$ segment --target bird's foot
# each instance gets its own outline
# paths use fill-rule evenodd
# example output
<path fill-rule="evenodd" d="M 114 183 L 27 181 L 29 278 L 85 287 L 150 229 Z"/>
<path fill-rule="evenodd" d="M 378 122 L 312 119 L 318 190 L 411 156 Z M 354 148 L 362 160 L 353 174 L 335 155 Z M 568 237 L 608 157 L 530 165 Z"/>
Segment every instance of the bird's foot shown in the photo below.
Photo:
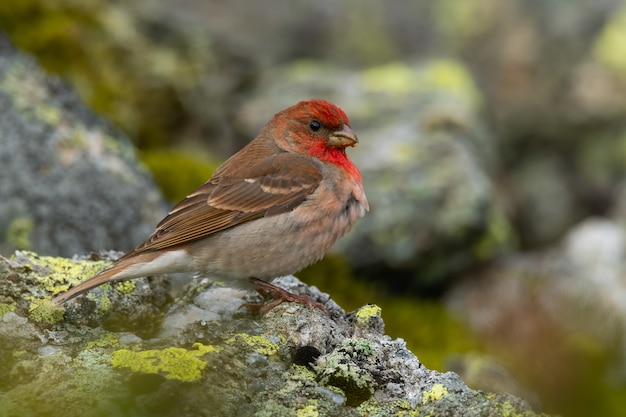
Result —
<path fill-rule="evenodd" d="M 284 289 L 270 283 L 253 277 L 248 280 L 256 287 L 256 291 L 264 298 L 272 298 L 269 301 L 260 303 L 246 303 L 241 305 L 250 311 L 254 311 L 263 316 L 273 308 L 286 301 L 289 302 L 293 302 L 305 305 L 309 307 L 314 307 L 328 313 L 328 309 L 322 304 L 305 295 L 299 295 L 291 293 Z"/>

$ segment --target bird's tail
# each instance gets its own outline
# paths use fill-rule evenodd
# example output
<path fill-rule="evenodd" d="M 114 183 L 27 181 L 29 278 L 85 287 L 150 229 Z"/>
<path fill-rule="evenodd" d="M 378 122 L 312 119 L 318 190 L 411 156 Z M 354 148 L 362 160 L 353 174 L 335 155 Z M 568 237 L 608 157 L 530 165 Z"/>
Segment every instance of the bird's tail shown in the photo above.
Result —
<path fill-rule="evenodd" d="M 91 289 L 108 282 L 113 281 L 135 278 L 136 276 L 128 272 L 128 265 L 122 260 L 118 260 L 115 264 L 67 291 L 56 296 L 51 301 L 57 305 L 60 305 L 77 296 Z"/>

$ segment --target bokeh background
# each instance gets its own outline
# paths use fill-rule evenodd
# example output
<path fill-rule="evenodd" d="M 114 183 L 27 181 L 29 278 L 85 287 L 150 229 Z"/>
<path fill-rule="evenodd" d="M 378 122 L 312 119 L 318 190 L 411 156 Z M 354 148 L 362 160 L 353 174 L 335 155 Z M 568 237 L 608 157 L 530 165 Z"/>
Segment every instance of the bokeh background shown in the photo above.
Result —
<path fill-rule="evenodd" d="M 470 387 L 520 395 L 542 411 L 570 416 L 626 415 L 626 19 L 625 0 L 340 0 L 235 0 L 226 2 L 211 0 L 21 0 L 0 2 L 0 163 L 0 253 L 7 257 L 16 249 L 33 249 L 43 254 L 69 256 L 104 249 L 128 250 L 139 244 L 169 207 L 207 179 L 218 164 L 249 141 L 275 112 L 305 98 L 321 97 L 337 103 L 347 112 L 362 143 L 348 152 L 362 170 L 372 210 L 325 260 L 296 275 L 333 296 L 347 311 L 369 302 L 381 305 L 389 335 L 402 338 L 427 367 L 458 372 Z M 102 149 L 116 151 L 125 162 L 141 160 L 131 175 Z M 35 57 L 14 65 L 14 47 Z M 42 79 L 32 73 L 38 64 L 53 78 Z"/>

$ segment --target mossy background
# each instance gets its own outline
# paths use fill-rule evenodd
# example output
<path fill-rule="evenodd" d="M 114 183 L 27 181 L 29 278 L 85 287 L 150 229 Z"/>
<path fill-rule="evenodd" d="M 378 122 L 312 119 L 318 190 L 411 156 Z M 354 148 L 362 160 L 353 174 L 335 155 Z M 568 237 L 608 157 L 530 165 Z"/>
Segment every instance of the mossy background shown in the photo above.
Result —
<path fill-rule="evenodd" d="M 436 58 L 423 78 L 432 81 L 415 87 L 414 95 L 445 89 L 458 92 L 459 100 L 483 110 L 481 117 L 498 139 L 496 147 L 501 158 L 496 167 L 522 166 L 529 156 L 567 156 L 565 162 L 556 164 L 576 190 L 570 222 L 556 230 L 533 222 L 533 205 L 514 207 L 509 213 L 514 231 L 499 227 L 498 234 L 512 233 L 523 250 L 537 250 L 556 241 L 575 220 L 609 213 L 613 197 L 606 197 L 624 175 L 625 102 L 591 94 L 589 109 L 573 109 L 548 92 L 573 90 L 572 85 L 559 86 L 564 69 L 546 58 L 562 54 L 564 61 L 589 53 L 587 71 L 609 70 L 622 88 L 625 84 L 626 2 L 616 1 L 611 13 L 601 14 L 587 2 L 549 4 L 513 2 L 510 8 L 488 0 L 461 0 L 417 1 L 393 7 L 379 0 L 324 2 L 332 13 L 310 7 L 304 2 L 265 1 L 254 7 L 243 1 L 233 1 L 225 11 L 212 2 L 187 1 L 182 7 L 169 0 L 133 2 L 98 0 L 24 0 L 0 2 L 0 26 L 18 47 L 34 55 L 44 68 L 70 82 L 89 106 L 128 134 L 167 198 L 173 203 L 207 180 L 219 163 L 250 139 L 249 123 L 239 111 L 261 81 L 261 75 L 292 61 L 327 63 L 364 71 L 374 91 L 406 94 L 410 76 L 403 62 Z M 389 335 L 406 339 L 410 348 L 428 366 L 445 371 L 447 357 L 458 353 L 487 352 L 504 360 L 528 389 L 537 391 L 545 411 L 573 416 L 625 414 L 625 382 L 607 380 L 605 373 L 616 354 L 583 335 L 568 342 L 561 354 L 571 365 L 560 378 L 529 372 L 533 368 L 494 340 L 483 340 L 449 312 L 441 301 L 446 289 L 460 277 L 454 276 L 432 291 L 399 294 L 387 285 L 394 270 L 385 271 L 377 280 L 358 276 L 344 259 L 332 256 L 297 275 L 331 295 L 347 311 L 371 302 L 381 306 Z M 535 16 L 557 28 L 545 43 L 552 46 L 538 52 L 526 47 L 533 40 L 529 24 L 516 16 Z M 537 54 L 510 60 L 497 47 L 498 33 L 517 34 L 514 50 Z M 17 247 L 28 250 L 31 225 L 26 218 L 12 225 L 10 235 Z M 576 8 L 601 15 L 592 25 L 572 10 Z M 503 80 L 492 68 L 516 64 Z M 510 114 L 493 116 L 499 105 L 511 109 Z M 550 74 L 544 84 L 533 79 L 538 72 Z M 523 101 L 524 93 L 532 96 L 528 108 Z M 202 19 L 224 13 L 224 19 Z M 464 78 L 470 71 L 478 83 Z M 263 8 L 274 11 L 270 16 L 261 14 Z M 438 127 L 438 118 L 428 119 Z M 502 33 L 497 28 L 509 25 Z M 506 183 L 512 178 L 497 178 Z"/>

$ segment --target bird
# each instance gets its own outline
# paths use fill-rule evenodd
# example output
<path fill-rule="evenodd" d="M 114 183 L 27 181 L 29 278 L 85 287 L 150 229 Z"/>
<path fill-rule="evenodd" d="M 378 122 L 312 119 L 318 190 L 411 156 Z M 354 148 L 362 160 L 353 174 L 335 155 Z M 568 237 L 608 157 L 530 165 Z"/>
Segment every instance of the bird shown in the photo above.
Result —
<path fill-rule="evenodd" d="M 134 249 L 94 276 L 52 299 L 53 304 L 59 305 L 104 283 L 160 274 L 187 272 L 215 276 L 226 282 L 251 282 L 262 295 L 273 294 L 276 299 L 268 304 L 269 309 L 283 301 L 293 301 L 311 305 L 316 303 L 282 289 L 270 283 L 272 279 L 293 274 L 321 259 L 334 242 L 349 231 L 355 222 L 369 210 L 360 171 L 347 156 L 346 148 L 355 146 L 359 141 L 344 110 L 320 98 L 300 102 L 277 113 L 252 141 L 218 167 L 210 179 L 173 207 L 148 238 Z"/>

